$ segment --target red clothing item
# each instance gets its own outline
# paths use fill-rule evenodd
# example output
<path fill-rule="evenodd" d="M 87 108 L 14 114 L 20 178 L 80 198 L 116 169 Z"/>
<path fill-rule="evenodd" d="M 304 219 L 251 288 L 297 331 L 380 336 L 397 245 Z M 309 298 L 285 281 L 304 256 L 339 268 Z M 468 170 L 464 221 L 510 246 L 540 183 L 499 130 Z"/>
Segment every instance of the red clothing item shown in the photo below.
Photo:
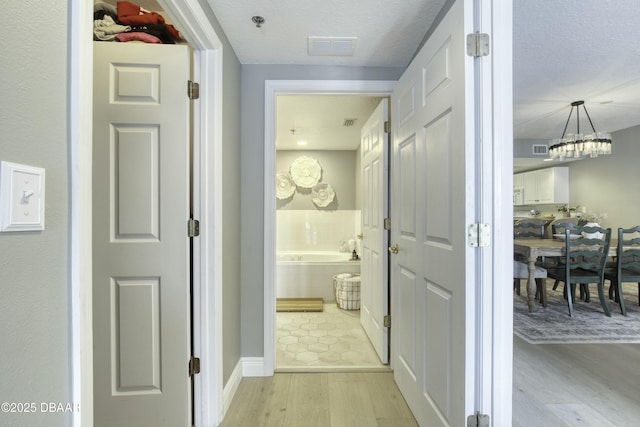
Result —
<path fill-rule="evenodd" d="M 143 12 L 139 6 L 127 1 L 118 1 L 117 5 L 118 21 L 124 24 L 132 26 L 136 26 L 148 24 L 164 24 L 165 22 L 164 18 L 156 12 Z M 172 25 L 165 25 L 173 37 L 175 41 L 181 41 L 181 36 L 178 30 Z"/>
<path fill-rule="evenodd" d="M 164 18 L 159 14 L 155 12 L 141 12 L 140 7 L 128 1 L 119 1 L 117 3 L 118 21 L 127 25 L 161 24 L 165 23 Z"/>

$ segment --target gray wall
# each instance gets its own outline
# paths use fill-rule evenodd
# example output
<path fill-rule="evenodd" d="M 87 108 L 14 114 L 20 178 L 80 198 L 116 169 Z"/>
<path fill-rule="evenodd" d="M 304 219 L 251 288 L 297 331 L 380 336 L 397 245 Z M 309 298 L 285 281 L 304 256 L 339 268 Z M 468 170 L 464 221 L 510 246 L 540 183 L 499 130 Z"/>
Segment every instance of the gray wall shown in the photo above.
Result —
<path fill-rule="evenodd" d="M 549 139 L 515 139 L 513 145 L 513 158 L 547 158 L 549 155 L 533 155 L 533 145 L 545 145 L 549 146 Z"/>
<path fill-rule="evenodd" d="M 70 402 L 70 343 L 69 262 L 68 171 L 67 122 L 67 40 L 68 1 L 52 0 L 44 6 L 38 2 L 5 2 L 0 13 L 0 33 L 3 44 L 0 71 L 0 159 L 46 168 L 46 229 L 40 232 L 0 233 L 0 402 Z M 0 424 L 4 426 L 67 426 L 71 423 L 68 414 L 0 414 Z"/>
<path fill-rule="evenodd" d="M 324 208 L 318 207 L 312 202 L 311 189 L 298 188 L 291 198 L 284 200 L 277 200 L 277 209 L 282 210 L 352 210 L 356 209 L 355 181 L 357 173 L 356 168 L 355 151 L 337 150 L 279 150 L 276 154 L 276 171 L 288 172 L 293 161 L 300 156 L 308 156 L 317 160 L 322 168 L 322 176 L 320 182 L 328 184 L 334 189 L 335 195 L 334 201 L 328 206 Z"/>
<path fill-rule="evenodd" d="M 272 65 L 242 65 L 241 96 L 241 161 L 242 165 L 241 184 L 241 228 L 242 232 L 241 243 L 242 255 L 244 262 L 241 274 L 242 336 L 242 357 L 263 357 L 263 335 L 264 303 L 263 297 L 264 273 L 263 269 L 264 225 L 264 196 L 263 191 L 264 169 L 264 128 L 265 80 L 398 80 L 405 68 L 325 67 L 321 66 Z"/>
<path fill-rule="evenodd" d="M 637 184 L 640 180 L 640 169 L 637 164 L 640 160 L 640 125 L 612 133 L 612 155 L 577 161 L 568 164 L 570 168 L 570 206 L 580 205 L 586 206 L 589 211 L 608 214 L 608 218 L 599 221 L 601 225 L 612 228 L 613 233 L 617 233 L 617 228 L 622 227 L 626 228 L 640 224 L 640 188 Z"/>
<path fill-rule="evenodd" d="M 222 244 L 223 250 L 221 263 L 223 284 L 222 294 L 223 316 L 223 383 L 226 384 L 241 357 L 240 323 L 240 270 L 241 266 L 240 237 L 240 173 L 241 169 L 240 154 L 240 63 L 209 5 L 206 0 L 199 1 L 223 44 L 223 123 L 222 134 L 223 144 L 222 151 L 223 161 L 222 179 L 223 225 Z"/>

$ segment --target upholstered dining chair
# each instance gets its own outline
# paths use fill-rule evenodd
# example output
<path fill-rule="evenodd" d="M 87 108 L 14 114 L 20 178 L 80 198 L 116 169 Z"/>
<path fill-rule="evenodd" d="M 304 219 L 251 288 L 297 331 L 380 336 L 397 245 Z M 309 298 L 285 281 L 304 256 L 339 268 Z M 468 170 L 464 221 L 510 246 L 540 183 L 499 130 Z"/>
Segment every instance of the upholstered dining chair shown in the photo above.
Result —
<path fill-rule="evenodd" d="M 626 316 L 626 311 L 622 289 L 622 282 L 637 282 L 639 293 L 639 306 L 640 304 L 640 226 L 636 226 L 628 229 L 618 228 L 618 234 L 616 264 L 615 268 L 605 268 L 605 280 L 610 280 L 609 294 L 611 298 L 612 290 L 615 297 L 615 301 L 618 302 L 622 314 Z"/>
<path fill-rule="evenodd" d="M 599 298 L 605 315 L 611 316 L 604 293 L 604 272 L 608 254 L 611 236 L 611 228 L 605 229 L 598 226 L 585 226 L 580 229 L 580 236 L 576 238 L 569 229 L 565 230 L 565 247 L 564 264 L 556 268 L 548 269 L 548 277 L 564 282 L 566 296 L 570 317 L 574 315 L 573 300 L 575 296 L 575 289 L 577 284 L 588 288 L 589 284 L 593 283 L 597 285 Z"/>

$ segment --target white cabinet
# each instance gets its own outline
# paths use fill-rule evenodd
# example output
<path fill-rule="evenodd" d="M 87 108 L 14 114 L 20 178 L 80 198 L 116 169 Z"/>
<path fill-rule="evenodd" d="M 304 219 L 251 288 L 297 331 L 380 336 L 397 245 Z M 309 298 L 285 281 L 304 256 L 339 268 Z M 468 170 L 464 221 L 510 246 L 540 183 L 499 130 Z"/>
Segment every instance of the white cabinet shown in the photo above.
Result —
<path fill-rule="evenodd" d="M 514 184 L 516 181 L 516 177 L 521 174 L 522 180 L 522 187 L 524 190 L 524 204 L 560 203 L 564 204 L 569 202 L 569 167 L 555 167 L 517 174 L 514 178 Z"/>
<path fill-rule="evenodd" d="M 523 178 L 524 173 L 519 173 L 521 174 L 515 174 L 513 178 L 513 188 L 516 189 L 520 189 L 524 187 Z"/>

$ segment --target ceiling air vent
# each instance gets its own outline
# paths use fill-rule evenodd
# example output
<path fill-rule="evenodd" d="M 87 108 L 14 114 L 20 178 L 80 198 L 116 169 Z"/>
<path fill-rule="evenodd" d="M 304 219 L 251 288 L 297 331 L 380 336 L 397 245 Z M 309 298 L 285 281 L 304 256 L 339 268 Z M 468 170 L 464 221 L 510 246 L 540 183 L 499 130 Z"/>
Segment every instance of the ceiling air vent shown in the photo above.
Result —
<path fill-rule="evenodd" d="M 345 127 L 349 127 L 354 126 L 355 123 L 357 119 L 353 118 L 345 118 L 344 121 L 343 126 Z"/>
<path fill-rule="evenodd" d="M 308 36 L 308 54 L 314 56 L 353 56 L 357 37 L 334 37 L 312 36 Z"/>
<path fill-rule="evenodd" d="M 548 153 L 548 146 L 543 144 L 535 144 L 532 146 L 533 154 L 534 155 L 547 155 Z"/>

